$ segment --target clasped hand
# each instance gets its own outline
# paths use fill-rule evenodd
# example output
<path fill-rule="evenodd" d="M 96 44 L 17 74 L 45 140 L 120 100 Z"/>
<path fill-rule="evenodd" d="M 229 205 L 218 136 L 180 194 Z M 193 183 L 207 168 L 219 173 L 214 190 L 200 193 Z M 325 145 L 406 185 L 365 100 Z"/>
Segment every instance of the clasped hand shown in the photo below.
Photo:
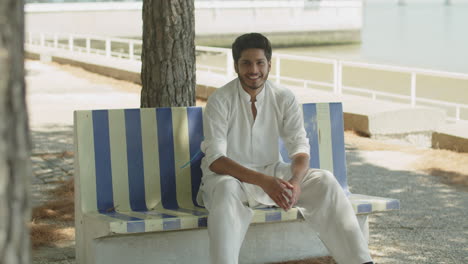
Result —
<path fill-rule="evenodd" d="M 286 211 L 290 209 L 297 203 L 300 193 L 300 186 L 278 178 L 270 176 L 269 175 L 261 186 L 262 188 L 277 205 Z"/>

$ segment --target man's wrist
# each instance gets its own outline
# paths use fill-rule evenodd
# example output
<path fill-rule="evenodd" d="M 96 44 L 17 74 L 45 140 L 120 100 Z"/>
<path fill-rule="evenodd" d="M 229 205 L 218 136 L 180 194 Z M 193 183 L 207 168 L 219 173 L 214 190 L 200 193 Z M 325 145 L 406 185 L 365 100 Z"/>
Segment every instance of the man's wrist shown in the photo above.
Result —
<path fill-rule="evenodd" d="M 257 174 L 253 177 L 257 180 L 256 181 L 254 184 L 258 185 L 259 187 L 264 188 L 265 184 L 268 180 L 269 177 L 271 177 L 267 175 L 262 173 L 255 173 Z"/>
<path fill-rule="evenodd" d="M 298 176 L 294 176 L 288 181 L 293 185 L 300 185 L 301 182 L 303 177 Z"/>
<path fill-rule="evenodd" d="M 300 184 L 309 167 L 309 155 L 305 153 L 297 153 L 293 158 L 292 164 L 291 165 L 292 175 L 293 175 L 290 181 L 291 183 Z"/>

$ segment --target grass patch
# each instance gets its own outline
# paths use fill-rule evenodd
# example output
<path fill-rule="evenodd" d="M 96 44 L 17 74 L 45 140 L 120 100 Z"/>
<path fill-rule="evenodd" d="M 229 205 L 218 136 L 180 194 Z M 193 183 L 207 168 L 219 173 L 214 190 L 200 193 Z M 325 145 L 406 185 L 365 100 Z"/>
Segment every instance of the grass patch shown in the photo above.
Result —
<path fill-rule="evenodd" d="M 83 79 L 86 79 L 95 84 L 103 84 L 111 86 L 117 90 L 121 92 L 136 93 L 140 93 L 141 89 L 141 85 L 133 83 L 129 81 L 122 80 L 116 79 L 99 74 L 88 71 L 82 68 L 66 64 L 60 64 L 56 62 L 50 62 L 49 64 L 60 69 L 69 73 L 76 77 Z"/>
<path fill-rule="evenodd" d="M 351 131 L 345 131 L 345 141 L 348 147 L 354 148 L 367 151 L 395 151 L 418 155 L 419 157 L 417 161 L 413 163 L 411 167 L 413 170 L 422 172 L 434 176 L 439 177 L 443 183 L 467 190 L 468 190 L 468 153 L 462 153 L 448 150 L 434 149 L 424 149 L 411 146 L 407 146 L 387 143 L 360 136 Z"/>
<path fill-rule="evenodd" d="M 38 223 L 34 221 L 30 223 L 30 233 L 32 245 L 33 248 L 36 249 L 42 246 L 54 246 L 57 242 L 67 240 L 74 240 L 74 227 L 66 227 L 55 224 Z"/>
<path fill-rule="evenodd" d="M 32 219 L 35 221 L 45 220 L 62 221 L 66 222 L 67 221 L 74 221 L 74 205 L 73 200 L 66 199 L 62 200 L 56 200 L 48 202 L 41 206 L 32 209 Z"/>
<path fill-rule="evenodd" d="M 63 199 L 72 200 L 73 202 L 74 196 L 74 179 L 73 179 L 66 181 L 62 181 L 58 187 L 49 191 L 49 194 L 53 197 L 57 198 L 58 199 Z"/>
<path fill-rule="evenodd" d="M 443 183 L 460 187 L 468 191 L 468 153 L 462 153 L 446 150 L 430 149 L 425 152 L 421 159 L 414 163 L 414 168 L 428 174 L 440 177 Z"/>
<path fill-rule="evenodd" d="M 359 134 L 353 131 L 345 131 L 345 142 L 348 147 L 354 148 L 359 150 L 370 151 L 395 151 L 415 153 L 421 153 L 425 150 L 419 149 L 413 146 L 400 145 L 387 143 L 386 142 L 372 139 L 363 135 L 359 135 Z"/>
<path fill-rule="evenodd" d="M 33 208 L 32 213 L 32 220 L 29 225 L 30 227 L 30 234 L 33 248 L 37 248 L 43 246 L 53 246 L 62 241 L 70 240 L 74 240 L 74 181 L 72 180 L 61 182 L 57 188 L 51 190 L 47 193 L 52 199 L 41 206 Z"/>

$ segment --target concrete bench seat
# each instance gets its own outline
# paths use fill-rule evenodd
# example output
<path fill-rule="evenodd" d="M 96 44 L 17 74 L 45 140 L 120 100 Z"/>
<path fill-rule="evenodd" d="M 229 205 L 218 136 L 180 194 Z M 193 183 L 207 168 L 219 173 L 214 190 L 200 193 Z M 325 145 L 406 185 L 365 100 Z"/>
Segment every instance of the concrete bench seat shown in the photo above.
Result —
<path fill-rule="evenodd" d="M 195 201 L 202 175 L 200 164 L 203 155 L 200 151 L 200 144 L 203 139 L 203 109 L 199 107 L 175 107 L 171 108 L 152 108 L 76 111 L 74 116 L 75 156 L 75 206 L 76 252 L 77 263 L 208 263 L 208 238 L 206 230 L 208 212 Z M 330 170 L 335 176 L 352 203 L 363 233 L 368 238 L 367 216 L 372 213 L 399 210 L 399 200 L 350 193 L 347 186 L 342 105 L 338 103 L 303 104 L 304 121 L 311 148 L 310 167 Z M 316 235 L 311 236 L 297 207 L 286 212 L 278 208 L 254 209 L 254 217 L 241 252 L 240 263 L 264 263 L 327 255 L 327 251 Z M 280 143 L 283 160 L 288 161 L 284 148 Z M 283 250 L 290 247 L 295 250 Z"/>
<path fill-rule="evenodd" d="M 199 228 L 203 228 L 207 226 L 207 220 L 208 212 L 204 209 L 192 209 L 180 208 L 175 210 L 165 209 L 160 209 L 141 211 L 115 212 L 117 211 L 97 213 L 90 213 L 86 214 L 87 221 L 94 222 L 106 222 L 106 233 L 109 235 L 142 232 L 165 231 Z M 357 214 L 365 214 L 399 209 L 399 201 L 392 199 L 355 194 L 351 194 L 349 197 L 354 209 Z M 265 208 L 261 209 L 254 209 L 253 224 L 282 221 L 304 220 L 297 208 L 293 208 L 287 212 L 278 208 Z"/>
<path fill-rule="evenodd" d="M 206 228 L 208 212 L 204 209 L 198 211 L 189 209 L 180 208 L 177 210 L 159 209 L 144 211 L 114 212 L 92 213 L 86 214 L 86 221 L 105 223 L 105 230 L 108 235 L 144 232 L 167 231 L 201 228 Z M 277 208 L 266 208 L 264 209 L 255 209 L 252 224 L 269 222 L 298 220 L 303 218 L 295 207 L 287 212 Z"/>

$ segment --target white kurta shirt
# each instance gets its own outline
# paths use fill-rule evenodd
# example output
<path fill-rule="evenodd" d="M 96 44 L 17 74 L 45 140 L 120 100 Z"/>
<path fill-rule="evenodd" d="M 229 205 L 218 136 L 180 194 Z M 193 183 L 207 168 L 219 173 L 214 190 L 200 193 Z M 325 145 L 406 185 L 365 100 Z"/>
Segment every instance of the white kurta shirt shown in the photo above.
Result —
<path fill-rule="evenodd" d="M 208 168 L 216 159 L 225 156 L 248 168 L 260 171 L 269 171 L 271 177 L 275 169 L 273 167 L 281 161 L 279 150 L 279 138 L 282 138 L 290 158 L 298 153 L 309 153 L 309 145 L 305 130 L 302 111 L 293 93 L 287 89 L 276 85 L 269 81 L 266 82 L 262 90 L 256 97 L 257 117 L 253 119 L 250 95 L 242 89 L 239 79 L 237 78 L 217 90 L 210 96 L 203 115 L 204 139 L 201 145 L 201 149 L 205 154 L 201 166 L 203 173 L 203 183 L 217 175 Z M 246 183 L 242 183 L 251 204 L 255 201 L 260 203 L 273 205 L 274 203 L 263 191 L 260 187 Z"/>

